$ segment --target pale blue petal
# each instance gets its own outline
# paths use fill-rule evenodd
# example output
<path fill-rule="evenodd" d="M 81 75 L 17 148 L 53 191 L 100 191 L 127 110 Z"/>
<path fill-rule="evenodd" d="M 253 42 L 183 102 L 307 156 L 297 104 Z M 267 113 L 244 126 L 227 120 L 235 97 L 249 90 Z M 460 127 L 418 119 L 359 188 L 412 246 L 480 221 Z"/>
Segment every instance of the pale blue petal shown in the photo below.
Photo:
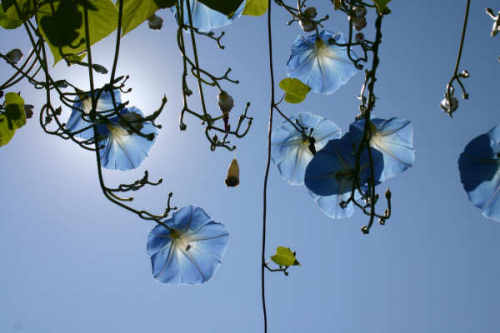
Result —
<path fill-rule="evenodd" d="M 163 222 L 170 228 L 175 229 L 180 236 L 171 239 L 170 232 L 161 226 L 155 227 L 151 232 L 148 239 L 148 253 L 151 257 L 154 277 L 165 283 L 197 284 L 205 282 L 212 278 L 221 262 L 230 236 L 223 224 L 215 222 L 199 207 L 187 206 L 173 213 L 172 217 Z"/>
<path fill-rule="evenodd" d="M 352 187 L 352 178 L 354 174 L 356 163 L 355 158 L 356 150 L 352 140 L 352 136 L 346 135 L 340 139 L 331 140 L 322 150 L 318 151 L 306 168 L 305 179 L 305 184 L 307 188 L 315 194 L 321 196 L 328 196 L 336 194 L 343 194 L 351 191 Z M 360 164 L 360 181 L 362 186 L 369 179 L 370 171 L 368 155 L 366 151 L 361 155 Z M 382 160 L 380 154 L 372 150 L 372 156 L 375 161 Z M 374 169 L 375 180 L 380 174 L 380 170 Z"/>
<path fill-rule="evenodd" d="M 78 110 L 83 110 L 84 113 L 89 114 L 91 110 L 90 93 L 84 103 L 81 100 L 74 103 L 72 112 L 66 125 L 66 129 L 72 132 L 78 131 L 90 126 L 92 122 L 88 122 L 82 118 L 82 113 Z M 113 101 L 111 93 L 106 90 L 100 94 L 99 98 L 96 105 L 96 111 L 100 112 L 114 109 Z M 87 140 L 94 137 L 92 127 L 75 135 L 78 137 Z M 115 89 L 113 92 L 116 105 L 121 104 L 121 95 L 119 90 Z M 96 97 L 100 92 L 96 91 L 95 93 Z M 100 129 L 98 133 L 101 133 Z"/>
<path fill-rule="evenodd" d="M 128 170 L 137 168 L 147 156 L 149 151 L 154 143 L 154 139 L 150 140 L 134 133 L 129 133 L 116 119 L 108 127 L 109 131 L 108 136 L 100 143 L 103 147 L 100 151 L 101 160 L 104 168 L 111 169 Z M 149 122 L 144 122 L 140 132 L 145 135 L 157 133 L 157 129 Z M 142 116 L 142 112 L 138 108 L 131 107 L 123 111 L 122 114 L 133 112 Z"/>
<path fill-rule="evenodd" d="M 292 185 L 302 185 L 304 182 L 305 169 L 313 157 L 309 147 L 309 142 L 304 140 L 302 133 L 298 131 L 295 127 L 285 120 L 281 125 L 273 130 L 271 141 L 272 141 L 271 152 L 272 160 L 277 166 L 282 178 L 287 181 Z M 300 113 L 295 117 L 290 118 L 293 122 L 298 121 L 302 126 L 307 128 L 307 134 L 312 128 L 312 136 L 315 140 L 314 146 L 317 151 L 324 147 L 328 140 L 341 137 L 341 130 L 336 124 L 322 117 L 309 113 Z"/>
<path fill-rule="evenodd" d="M 311 190 L 309 192 L 315 202 L 323 213 L 327 216 L 333 219 L 340 219 L 347 218 L 351 217 L 354 213 L 354 205 L 351 201 L 344 209 L 339 205 L 343 201 L 347 201 L 352 193 L 348 192 L 339 195 L 321 196 L 314 194 Z"/>
<path fill-rule="evenodd" d="M 191 15 L 193 27 L 197 28 L 200 32 L 208 32 L 214 29 L 220 28 L 230 24 L 233 21 L 241 15 L 244 9 L 246 1 L 243 2 L 230 19 L 225 15 L 217 11 L 210 8 L 199 1 L 195 0 L 190 0 L 191 10 Z M 189 25 L 189 19 L 187 5 L 187 1 L 184 1 L 184 24 Z M 177 12 L 175 6 L 171 8 L 175 15 L 177 20 Z"/>
<path fill-rule="evenodd" d="M 328 43 L 331 38 L 341 44 L 345 43 L 341 34 L 334 34 L 325 30 L 318 35 L 316 33 L 306 36 L 299 36 L 292 45 L 291 54 L 287 64 L 289 76 L 300 79 L 304 83 L 311 87 L 312 91 L 317 93 L 330 94 L 334 92 L 351 79 L 357 72 L 357 70 L 347 55 L 346 47 L 341 47 Z M 352 57 L 356 58 L 356 54 L 351 50 Z M 318 38 L 323 42 L 317 43 Z"/>
<path fill-rule="evenodd" d="M 383 159 L 383 169 L 380 176 L 379 181 L 382 182 L 395 177 L 403 172 L 413 165 L 415 161 L 415 152 L 413 140 L 413 127 L 410 121 L 398 118 L 391 118 L 387 120 L 381 119 L 372 119 L 371 122 L 376 130 L 376 133 L 372 133 L 372 138 L 370 142 L 370 146 L 382 153 Z M 352 134 L 360 141 L 363 135 L 365 120 L 360 120 L 350 125 L 350 134 Z M 381 167 L 379 164 L 377 167 Z"/>
<path fill-rule="evenodd" d="M 474 205 L 482 210 L 483 215 L 496 221 L 500 221 L 500 161 L 499 157 L 500 149 L 500 127 L 498 126 L 491 130 L 486 134 L 481 135 L 472 140 L 466 147 L 459 159 L 459 165 L 461 180 L 470 200 Z"/>

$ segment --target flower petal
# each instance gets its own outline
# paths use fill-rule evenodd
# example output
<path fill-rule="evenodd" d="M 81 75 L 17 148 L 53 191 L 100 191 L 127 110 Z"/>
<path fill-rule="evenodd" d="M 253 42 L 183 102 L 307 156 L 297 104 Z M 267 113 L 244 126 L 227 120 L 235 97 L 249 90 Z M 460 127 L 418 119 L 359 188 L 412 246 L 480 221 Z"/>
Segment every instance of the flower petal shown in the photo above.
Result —
<path fill-rule="evenodd" d="M 230 24 L 235 19 L 239 17 L 242 13 L 244 9 L 246 1 L 243 1 L 234 14 L 231 18 L 215 10 L 210 8 L 197 0 L 190 0 L 191 10 L 191 15 L 193 27 L 197 28 L 200 32 L 209 32 L 213 30 Z M 184 24 L 189 25 L 189 18 L 187 5 L 187 1 L 184 1 Z M 171 10 L 175 13 L 176 20 L 177 18 L 177 11 L 174 5 Z"/>
<path fill-rule="evenodd" d="M 500 127 L 497 126 L 485 134 L 479 136 L 472 140 L 465 148 L 458 161 L 461 179 L 464 188 L 467 193 L 469 198 L 474 205 L 482 210 L 484 216 L 500 222 L 500 161 L 499 157 L 500 147 Z"/>
<path fill-rule="evenodd" d="M 304 182 L 305 169 L 313 157 L 310 147 L 310 141 L 304 139 L 303 135 L 291 124 L 285 120 L 281 125 L 273 130 L 272 137 L 272 150 L 271 155 L 273 161 L 277 166 L 281 176 L 292 185 L 302 185 Z M 311 135 L 315 141 L 314 146 L 316 151 L 324 147 L 328 140 L 341 137 L 341 130 L 336 124 L 320 116 L 309 113 L 300 113 L 295 117 L 290 120 L 296 122 L 306 129 L 306 133 Z"/>
<path fill-rule="evenodd" d="M 154 139 L 150 140 L 135 133 L 131 133 L 119 123 L 116 117 L 114 123 L 108 126 L 109 130 L 106 137 L 102 142 L 103 147 L 100 151 L 101 160 L 104 168 L 111 169 L 128 170 L 137 168 L 147 156 L 149 151 L 154 143 Z M 157 129 L 149 122 L 143 122 L 140 132 L 145 135 L 157 133 Z M 124 110 L 122 114 L 133 113 L 139 114 L 142 118 L 142 113 L 138 108 L 132 107 Z"/>
<path fill-rule="evenodd" d="M 197 284 L 206 282 L 214 275 L 217 268 L 220 264 L 228 242 L 229 235 L 223 224 L 215 222 L 201 208 L 193 206 L 187 206 L 173 213 L 172 217 L 163 222 L 172 230 L 167 230 L 162 226 L 155 227 L 151 232 L 148 239 L 148 253 L 151 257 L 153 269 L 153 276 L 163 283 Z"/>
<path fill-rule="evenodd" d="M 395 177 L 406 170 L 414 164 L 415 160 L 415 151 L 413 141 L 413 127 L 410 121 L 403 119 L 394 117 L 387 120 L 383 119 L 371 119 L 373 133 L 370 142 L 370 146 L 382 153 L 383 160 L 383 164 L 375 166 L 381 170 L 379 181 L 382 182 Z M 349 134 L 354 136 L 359 141 L 362 139 L 365 123 L 364 119 L 351 124 Z"/>
<path fill-rule="evenodd" d="M 334 92 L 351 79 L 357 72 L 356 68 L 348 57 L 346 48 L 329 43 L 331 38 L 340 44 L 346 43 L 341 34 L 333 34 L 329 31 L 323 30 L 319 35 L 315 34 L 305 36 L 299 36 L 292 45 L 291 55 L 287 63 L 289 76 L 300 79 L 304 83 L 311 87 L 312 91 L 317 93 L 330 94 Z M 355 53 L 351 51 L 352 57 L 356 57 Z"/>
<path fill-rule="evenodd" d="M 86 114 L 90 113 L 92 105 L 90 95 L 90 93 L 73 104 L 73 109 L 69 119 L 66 125 L 67 130 L 73 132 L 80 131 L 92 125 L 92 123 L 87 121 L 82 118 L 82 111 Z M 100 112 L 114 109 L 113 99 L 110 91 L 105 90 L 99 95 L 99 90 L 94 93 L 99 96 L 96 107 L 96 111 Z M 94 134 L 92 128 L 89 128 L 75 135 L 78 137 L 87 140 L 93 138 Z M 121 104 L 121 95 L 119 90 L 115 89 L 113 93 L 116 105 Z M 103 125 L 98 125 L 102 129 Z"/>

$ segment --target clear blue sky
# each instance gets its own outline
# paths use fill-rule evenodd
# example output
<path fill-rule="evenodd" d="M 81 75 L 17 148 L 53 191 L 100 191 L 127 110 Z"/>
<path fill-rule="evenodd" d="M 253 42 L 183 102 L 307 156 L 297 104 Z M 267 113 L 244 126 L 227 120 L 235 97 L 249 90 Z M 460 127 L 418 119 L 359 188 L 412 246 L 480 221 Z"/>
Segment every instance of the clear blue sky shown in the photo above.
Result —
<path fill-rule="evenodd" d="M 160 14 L 167 20 L 160 33 L 142 26 L 123 38 L 119 74 L 131 74 L 129 100 L 147 113 L 157 108 L 164 93 L 170 99 L 160 120 L 164 127 L 148 158 L 136 172 L 107 172 L 109 182 L 125 181 L 140 176 L 145 168 L 155 177 L 165 177 L 165 186 L 142 191 L 134 203 L 152 209 L 161 209 L 169 191 L 173 191 L 176 205 L 194 204 L 202 207 L 217 221 L 225 223 L 231 235 L 224 262 L 211 282 L 196 287 L 163 285 L 152 278 L 150 262 L 145 250 L 148 231 L 154 227 L 107 202 L 99 191 L 94 155 L 42 132 L 35 117 L 17 134 L 9 145 L 1 148 L 0 233 L 0 332 L 71 333 L 106 332 L 160 332 L 253 333 L 262 331 L 259 285 L 262 180 L 264 172 L 269 92 L 265 18 L 240 18 L 226 30 L 226 51 L 219 52 L 212 43 L 200 43 L 203 64 L 221 72 L 229 65 L 242 84 L 228 88 L 240 110 L 249 99 L 255 126 L 234 152 L 210 151 L 197 120 L 187 117 L 188 131 L 179 132 L 181 58 L 175 46 L 175 25 L 170 12 Z M 359 211 L 349 220 L 333 221 L 321 214 L 303 187 L 291 187 L 281 180 L 275 167 L 271 168 L 268 257 L 279 244 L 294 248 L 302 265 L 287 276 L 267 273 L 270 332 L 365 333 L 387 333 L 498 332 L 500 225 L 485 219 L 469 201 L 460 183 L 457 160 L 467 142 L 497 125 L 500 39 L 490 39 L 491 20 L 484 14 L 484 7 L 499 7 L 496 0 L 473 1 L 463 61 L 472 76 L 465 82 L 472 99 L 460 102 L 460 108 L 452 121 L 440 110 L 439 103 L 454 65 L 466 1 L 392 1 L 393 13 L 384 20 L 376 116 L 383 118 L 395 116 L 410 119 L 414 123 L 417 158 L 414 168 L 389 183 L 393 194 L 393 216 L 385 227 L 375 227 L 367 237 L 359 232 L 366 219 Z M 332 96 L 310 95 L 305 103 L 284 109 L 289 115 L 303 110 L 323 115 L 346 129 L 355 116 L 362 75 L 358 75 Z M 297 26 L 288 27 L 286 14 L 275 7 L 275 61 L 278 80 L 284 77 L 290 45 L 299 32 Z M 28 41 L 22 32 L 0 32 L 2 53 L 16 46 L 28 52 Z M 241 185 L 233 190 L 224 185 L 225 171 L 232 157 L 238 157 L 241 169 Z M 96 61 L 111 68 L 113 42 L 111 37 L 96 46 Z M 24 83 L 18 87 L 27 102 L 34 105 L 37 115 L 44 96 Z M 330 30 L 346 31 L 345 17 L 335 14 L 327 24 Z M 70 76 L 77 84 L 86 85 L 84 70 Z M 65 76 L 67 69 L 63 63 L 54 68 L 55 75 Z M 215 94 L 208 94 L 211 109 L 216 109 Z M 329 2 L 311 0 L 309 4 L 318 4 L 330 8 Z M 7 76 L 6 66 L 1 65 L 0 76 Z"/>

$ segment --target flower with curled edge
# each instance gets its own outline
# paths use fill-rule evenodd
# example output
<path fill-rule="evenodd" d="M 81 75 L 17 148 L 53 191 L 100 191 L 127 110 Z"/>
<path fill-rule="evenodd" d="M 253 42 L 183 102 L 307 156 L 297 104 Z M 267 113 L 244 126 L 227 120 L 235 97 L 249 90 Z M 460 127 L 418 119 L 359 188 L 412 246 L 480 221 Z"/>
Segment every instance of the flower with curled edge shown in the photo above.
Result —
<path fill-rule="evenodd" d="M 151 257 L 153 277 L 163 283 L 180 284 L 201 284 L 211 279 L 220 264 L 228 242 L 229 235 L 224 225 L 213 221 L 202 208 L 189 205 L 173 213 L 172 217 L 164 221 L 165 225 L 157 225 L 149 234 L 147 246 L 148 253 Z"/>
<path fill-rule="evenodd" d="M 358 71 L 349 58 L 347 54 L 346 47 L 335 45 L 346 43 L 340 33 L 334 34 L 328 31 L 324 30 L 318 34 L 315 34 L 299 36 L 294 42 L 291 49 L 291 55 L 287 63 L 289 77 L 297 78 L 310 87 L 313 92 L 325 94 L 332 94 L 351 79 Z M 355 56 L 354 51 L 350 52 Z"/>
<path fill-rule="evenodd" d="M 232 23 L 237 18 L 241 16 L 245 7 L 246 1 L 243 1 L 231 17 L 229 17 L 207 6 L 198 0 L 192 0 L 188 1 L 184 0 L 183 5 L 183 21 L 185 25 L 190 25 L 189 14 L 187 6 L 190 3 L 190 8 L 193 28 L 194 28 L 201 32 L 209 32 L 215 29 L 223 27 Z M 172 9 L 177 19 L 178 14 L 175 5 Z"/>
<path fill-rule="evenodd" d="M 467 144 L 458 161 L 461 181 L 469 199 L 475 206 L 481 209 L 483 216 L 496 221 L 500 222 L 500 126 L 497 125 L 488 132 L 477 137 Z"/>

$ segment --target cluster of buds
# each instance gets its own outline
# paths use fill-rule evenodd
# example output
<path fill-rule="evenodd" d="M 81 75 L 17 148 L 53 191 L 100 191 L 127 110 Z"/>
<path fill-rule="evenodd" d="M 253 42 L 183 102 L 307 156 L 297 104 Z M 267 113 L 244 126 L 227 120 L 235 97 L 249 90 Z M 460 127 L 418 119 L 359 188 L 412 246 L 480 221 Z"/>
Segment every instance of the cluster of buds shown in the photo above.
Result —
<path fill-rule="evenodd" d="M 367 24 L 366 17 L 367 10 L 364 6 L 360 5 L 361 6 L 355 6 L 353 7 L 350 15 L 349 14 L 349 19 L 352 23 L 354 27 L 357 31 L 360 31 L 365 28 Z"/>
<path fill-rule="evenodd" d="M 309 7 L 299 14 L 299 24 L 302 29 L 306 32 L 310 32 L 316 29 L 316 25 L 317 25 L 316 21 L 314 19 L 317 15 L 317 11 L 315 7 Z"/>
<path fill-rule="evenodd" d="M 225 132 L 228 133 L 230 130 L 229 117 L 229 113 L 234 106 L 234 101 L 231 95 L 229 95 L 226 91 L 222 90 L 221 91 L 218 96 L 218 104 L 221 111 L 223 115 L 223 119 L 225 128 Z"/>

